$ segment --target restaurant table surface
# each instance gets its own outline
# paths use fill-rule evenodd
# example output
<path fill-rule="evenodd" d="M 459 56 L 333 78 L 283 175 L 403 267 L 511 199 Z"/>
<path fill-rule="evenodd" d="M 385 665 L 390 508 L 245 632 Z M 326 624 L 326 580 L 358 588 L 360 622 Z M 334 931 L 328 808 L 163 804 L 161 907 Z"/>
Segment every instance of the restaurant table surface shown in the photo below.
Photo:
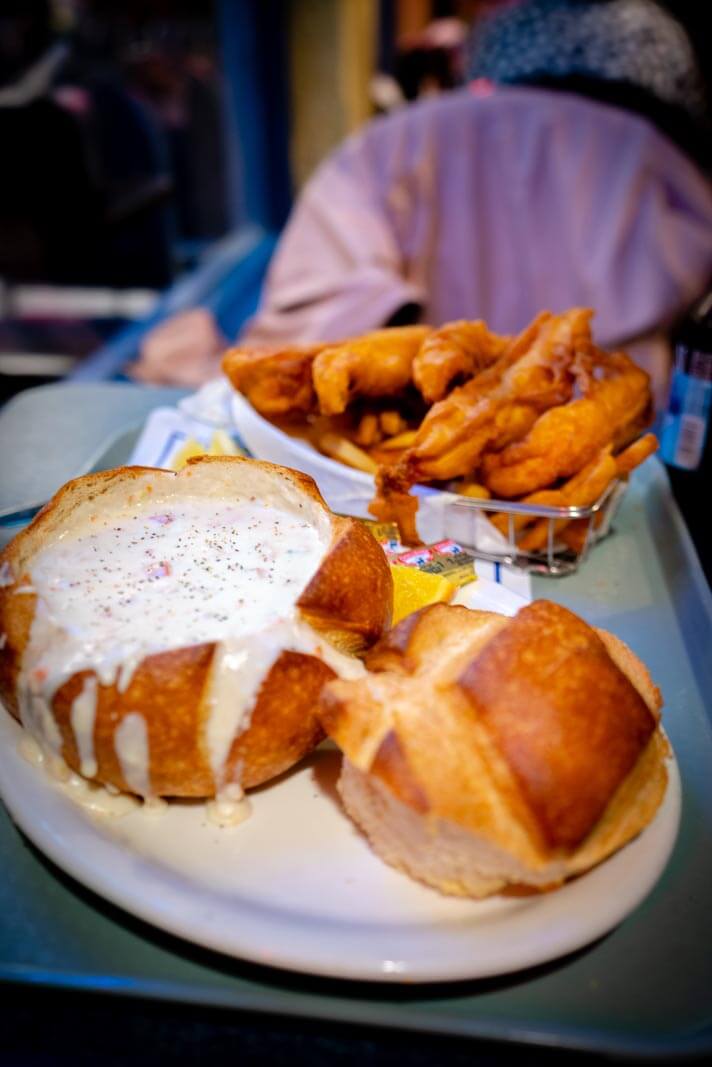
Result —
<path fill-rule="evenodd" d="M 346 1061 L 346 1047 L 371 1056 L 411 1054 L 408 1062 L 420 1062 L 434 1040 L 477 1039 L 479 1054 L 492 1063 L 499 1047 L 481 1042 L 508 1041 L 644 1058 L 712 1053 L 712 738 L 709 701 L 712 687 L 712 598 L 661 464 L 652 459 L 633 476 L 611 536 L 597 546 L 576 574 L 560 579 L 535 578 L 534 596 L 547 596 L 622 637 L 650 667 L 665 696 L 664 722 L 679 761 L 683 785 L 683 813 L 679 836 L 669 865 L 649 897 L 607 937 L 561 960 L 499 978 L 428 985 L 382 984 L 325 979 L 265 968 L 215 954 L 158 931 L 109 904 L 62 873 L 18 832 L 3 809 L 0 813 L 1 883 L 0 978 L 11 984 L 6 1005 L 31 988 L 56 991 L 54 1003 L 70 1004 L 77 991 L 92 991 L 105 1006 L 117 994 L 136 999 L 134 1017 L 149 1015 L 148 1030 L 158 1033 L 160 1012 L 183 1005 L 170 1027 L 205 1024 L 213 1035 L 225 1009 L 239 1009 L 241 1043 L 274 1041 L 277 1033 L 291 1035 L 288 1046 L 297 1057 L 321 1063 L 319 1040 L 331 1035 L 333 1062 Z M 138 424 L 152 407 L 176 401 L 181 391 L 113 384 L 42 387 L 20 395 L 0 413 L 0 454 L 4 456 L 0 510 L 45 499 L 61 482 L 90 466 L 122 462 L 123 433 Z M 34 1001 L 23 999 L 18 1020 Z M 383 1037 L 374 1045 L 374 1026 Z M 453 1046 L 446 1054 L 459 1063 Z"/>

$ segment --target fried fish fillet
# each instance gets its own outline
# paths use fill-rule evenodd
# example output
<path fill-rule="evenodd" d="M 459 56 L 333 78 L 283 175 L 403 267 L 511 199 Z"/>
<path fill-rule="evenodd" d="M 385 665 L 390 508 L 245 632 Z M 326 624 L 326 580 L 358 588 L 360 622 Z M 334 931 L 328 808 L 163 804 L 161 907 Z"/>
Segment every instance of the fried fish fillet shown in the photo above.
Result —
<path fill-rule="evenodd" d="M 549 410 L 540 416 L 524 439 L 483 457 L 481 468 L 482 479 L 495 497 L 511 498 L 522 496 L 574 474 L 593 459 L 607 443 L 617 446 L 634 437 L 649 421 L 652 414 L 652 399 L 648 375 L 623 353 L 610 354 L 598 352 L 594 372 L 587 377 L 585 396 Z"/>
<path fill-rule="evenodd" d="M 222 361 L 222 369 L 236 390 L 244 394 L 256 410 L 267 417 L 282 416 L 297 413 L 308 413 L 315 410 L 316 400 L 312 379 L 312 365 L 315 358 L 328 344 L 322 343 L 281 348 L 261 349 L 240 346 L 227 350 Z"/>
<path fill-rule="evenodd" d="M 504 352 L 511 338 L 498 335 L 490 331 L 482 320 L 471 321 L 460 320 L 445 324 L 441 327 L 433 330 L 425 339 L 413 362 L 413 381 L 427 402 L 434 403 L 445 396 L 454 380 L 460 376 L 470 378 L 495 362 Z"/>
<path fill-rule="evenodd" d="M 431 331 L 429 326 L 408 326 L 387 328 L 367 334 L 362 337 L 335 345 L 324 346 L 313 362 L 312 375 L 321 413 L 330 415 L 341 414 L 355 396 L 379 397 L 397 395 L 411 383 L 413 361 L 423 341 Z"/>
<path fill-rule="evenodd" d="M 424 419 L 413 444 L 394 465 L 378 470 L 376 496 L 370 506 L 371 512 L 383 521 L 397 521 L 406 543 L 418 543 L 415 522 L 417 500 L 409 495 L 410 488 L 418 481 L 445 480 L 472 473 L 486 448 L 501 448 L 525 435 L 542 412 L 570 399 L 581 362 L 591 359 L 590 309 L 573 309 L 560 315 L 542 314 L 516 338 L 511 341 L 498 361 L 433 406 Z"/>

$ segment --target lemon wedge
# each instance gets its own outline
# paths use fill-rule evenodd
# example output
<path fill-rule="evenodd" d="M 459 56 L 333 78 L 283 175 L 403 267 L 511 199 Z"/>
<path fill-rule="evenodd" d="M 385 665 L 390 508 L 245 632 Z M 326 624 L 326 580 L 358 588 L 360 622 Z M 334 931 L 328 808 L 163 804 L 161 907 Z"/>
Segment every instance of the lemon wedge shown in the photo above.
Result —
<path fill-rule="evenodd" d="M 239 448 L 235 442 L 226 431 L 219 429 L 214 431 L 208 451 L 210 455 L 225 456 L 244 456 L 245 454 L 241 448 Z"/>
<path fill-rule="evenodd" d="M 170 462 L 171 468 L 176 471 L 180 471 L 187 463 L 192 458 L 205 454 L 207 450 L 206 447 L 193 437 L 189 437 L 173 457 Z"/>
<path fill-rule="evenodd" d="M 395 625 L 402 619 L 420 608 L 436 603 L 450 601 L 458 588 L 445 577 L 424 571 L 414 567 L 396 564 L 391 564 L 391 573 L 393 578 L 394 594 L 393 625 Z"/>
<path fill-rule="evenodd" d="M 207 447 L 193 437 L 188 437 L 183 445 L 176 453 L 171 461 L 171 468 L 176 471 L 180 470 L 187 464 L 188 460 L 198 456 L 206 455 L 215 456 L 244 456 L 244 453 L 225 430 L 217 429 L 212 435 L 210 443 Z"/>

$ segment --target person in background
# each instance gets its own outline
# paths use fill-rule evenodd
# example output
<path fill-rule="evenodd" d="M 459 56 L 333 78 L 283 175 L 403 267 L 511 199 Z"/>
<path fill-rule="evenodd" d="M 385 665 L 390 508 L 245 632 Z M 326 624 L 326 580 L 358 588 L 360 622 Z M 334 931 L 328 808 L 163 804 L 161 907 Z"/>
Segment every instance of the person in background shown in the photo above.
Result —
<path fill-rule="evenodd" d="M 691 46 L 679 24 L 650 0 L 524 0 L 500 5 L 477 25 L 470 51 L 470 84 L 375 120 L 341 146 L 319 168 L 300 195 L 271 264 L 257 315 L 247 326 L 241 340 L 260 346 L 343 338 L 389 324 L 418 321 L 436 324 L 459 318 L 483 318 L 498 333 L 515 333 L 541 310 L 583 305 L 596 309 L 595 335 L 603 347 L 627 345 L 652 374 L 659 403 L 665 395 L 669 362 L 664 340 L 669 323 L 704 287 L 712 272 L 712 191 L 702 145 L 705 107 Z M 207 312 L 197 309 L 158 327 L 146 338 L 134 376 L 145 381 L 173 381 L 194 386 L 217 372 L 224 339 Z"/>

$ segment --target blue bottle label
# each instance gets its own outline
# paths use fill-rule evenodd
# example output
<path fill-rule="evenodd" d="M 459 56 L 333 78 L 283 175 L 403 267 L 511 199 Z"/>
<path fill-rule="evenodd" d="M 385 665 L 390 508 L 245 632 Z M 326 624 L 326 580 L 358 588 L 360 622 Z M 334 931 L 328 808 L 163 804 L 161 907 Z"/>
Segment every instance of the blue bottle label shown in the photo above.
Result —
<path fill-rule="evenodd" d="M 682 358 L 678 358 L 672 380 L 667 412 L 664 416 L 661 439 L 661 456 L 669 464 L 683 469 L 694 470 L 699 466 L 703 454 L 712 403 L 712 357 L 706 353 L 684 352 Z"/>

